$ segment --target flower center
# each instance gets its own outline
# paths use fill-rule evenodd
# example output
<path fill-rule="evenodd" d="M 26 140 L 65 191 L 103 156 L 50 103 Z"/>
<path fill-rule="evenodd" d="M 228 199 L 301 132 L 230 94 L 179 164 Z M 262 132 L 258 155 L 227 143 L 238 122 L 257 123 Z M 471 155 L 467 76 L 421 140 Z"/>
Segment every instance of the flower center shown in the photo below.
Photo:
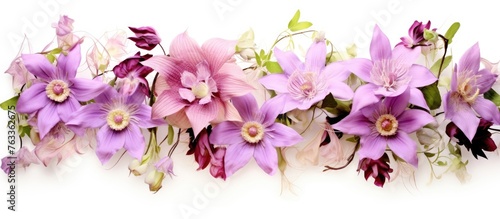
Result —
<path fill-rule="evenodd" d="M 408 68 L 401 63 L 397 62 L 393 60 L 380 60 L 375 62 L 374 63 L 370 75 L 371 78 L 374 83 L 385 88 L 387 90 L 395 90 L 402 85 L 406 84 L 412 79 L 408 74 Z"/>
<path fill-rule="evenodd" d="M 376 128 L 380 135 L 385 136 L 391 136 L 396 134 L 398 127 L 398 122 L 396 118 L 393 115 L 389 114 L 384 114 L 379 117 L 376 122 Z"/>
<path fill-rule="evenodd" d="M 319 80 L 317 74 L 314 72 L 294 72 L 289 78 L 287 87 L 290 93 L 294 99 L 299 100 L 309 100 L 314 98 L 324 87 L 325 81 Z"/>
<path fill-rule="evenodd" d="M 209 92 L 209 88 L 207 84 L 204 82 L 200 82 L 193 87 L 191 88 L 192 92 L 196 98 L 203 98 L 207 96 Z"/>
<path fill-rule="evenodd" d="M 251 143 L 257 143 L 263 139 L 264 133 L 264 129 L 261 123 L 255 122 L 251 121 L 253 122 L 246 122 L 241 129 L 241 135 L 246 142 Z"/>
<path fill-rule="evenodd" d="M 46 87 L 46 94 L 48 98 L 59 103 L 65 101 L 68 97 L 70 93 L 70 90 L 67 83 L 61 80 L 52 80 Z"/>
<path fill-rule="evenodd" d="M 476 87 L 470 84 L 472 78 L 468 78 L 462 82 L 458 87 L 457 91 L 465 102 L 472 104 L 479 95 L 479 88 Z"/>
<path fill-rule="evenodd" d="M 130 121 L 130 114 L 125 111 L 121 109 L 117 109 L 110 111 L 107 116 L 107 123 L 110 128 L 116 131 L 120 131 L 127 127 Z"/>

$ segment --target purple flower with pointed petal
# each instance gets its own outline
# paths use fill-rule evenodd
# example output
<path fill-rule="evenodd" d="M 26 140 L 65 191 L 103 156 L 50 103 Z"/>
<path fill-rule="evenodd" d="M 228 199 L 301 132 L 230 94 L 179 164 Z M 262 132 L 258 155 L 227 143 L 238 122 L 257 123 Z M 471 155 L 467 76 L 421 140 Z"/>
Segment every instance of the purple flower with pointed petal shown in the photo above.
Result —
<path fill-rule="evenodd" d="M 277 99 L 272 99 L 264 103 L 259 111 L 255 98 L 250 94 L 232 99 L 234 105 L 240 114 L 243 120 L 242 122 L 230 121 L 225 121 L 215 126 L 210 136 L 210 141 L 215 145 L 227 145 L 224 161 L 226 176 L 228 177 L 234 174 L 238 170 L 248 163 L 253 155 L 258 165 L 267 173 L 271 175 L 274 174 L 278 166 L 278 157 L 275 147 L 282 147 L 291 146 L 301 141 L 302 137 L 297 132 L 291 128 L 279 123 L 275 123 L 275 119 L 282 110 L 284 104 Z"/>
<path fill-rule="evenodd" d="M 356 111 L 368 105 L 378 102 L 384 97 L 392 97 L 397 96 L 409 89 L 410 91 L 410 103 L 424 108 L 429 109 L 421 91 L 416 88 L 426 86 L 433 83 L 438 79 L 425 67 L 420 65 L 414 64 L 420 54 L 420 48 L 409 49 L 401 45 L 396 47 L 392 51 L 389 40 L 385 34 L 376 25 L 370 47 L 370 51 L 372 60 L 361 58 L 352 59 L 344 62 L 347 68 L 363 80 L 368 83 L 359 87 L 354 94 L 352 111 Z"/>
<path fill-rule="evenodd" d="M 425 41 L 424 37 L 424 33 L 425 29 L 430 30 L 431 23 L 429 20 L 424 26 L 423 22 L 415 21 L 414 22 L 408 31 L 409 37 L 401 37 L 401 42 L 396 45 L 396 46 L 401 45 L 403 45 L 408 48 L 414 48 Z M 432 30 L 435 31 L 436 29 Z"/>
<path fill-rule="evenodd" d="M 133 37 L 129 37 L 129 39 L 135 42 L 137 47 L 143 49 L 147 50 L 151 50 L 155 48 L 161 41 L 161 39 L 157 34 L 154 28 L 146 26 L 147 27 L 138 27 L 140 28 L 129 27 L 129 29 L 137 36 Z"/>
<path fill-rule="evenodd" d="M 351 88 L 341 81 L 347 80 L 350 73 L 340 66 L 334 63 L 325 67 L 326 57 L 326 45 L 323 39 L 312 44 L 308 51 L 305 60 L 303 64 L 296 55 L 292 51 L 284 52 L 276 48 L 274 53 L 278 62 L 283 69 L 284 74 L 269 74 L 258 81 L 268 89 L 276 91 L 279 94 L 273 98 L 282 99 L 285 105 L 281 114 L 297 108 L 301 110 L 307 110 L 314 104 L 324 99 L 330 93 L 336 98 L 342 100 L 350 100 L 353 96 L 353 92 Z"/>
<path fill-rule="evenodd" d="M 121 79 L 118 83 L 120 87 L 120 91 L 128 95 L 133 94 L 139 88 L 145 95 L 149 95 L 149 86 L 146 76 L 154 70 L 149 67 L 142 65 L 140 62 L 144 61 L 153 56 L 149 54 L 142 56 L 138 51 L 134 56 L 128 58 L 121 62 L 113 68 L 113 71 L 117 77 Z"/>
<path fill-rule="evenodd" d="M 466 51 L 459 61 L 458 66 L 455 66 L 451 81 L 451 90 L 446 94 L 444 104 L 445 118 L 451 120 L 465 135 L 469 141 L 473 140 L 480 122 L 480 120 L 476 115 L 476 113 L 484 119 L 492 122 L 496 124 L 500 124 L 500 114 L 496 105 L 482 96 L 486 91 L 490 90 L 492 86 L 496 81 L 497 75 L 492 73 L 486 69 L 479 70 L 480 62 L 480 50 L 477 43 Z"/>
<path fill-rule="evenodd" d="M 89 101 L 104 91 L 107 85 L 99 81 L 79 78 L 75 78 L 80 61 L 80 47 L 78 43 L 66 56 L 61 54 L 57 61 L 57 66 L 52 65 L 44 55 L 38 54 L 21 55 L 24 63 L 29 72 L 39 78 L 38 83 L 35 83 L 28 89 L 21 94 L 16 108 L 19 113 L 32 114 L 37 113 L 37 116 L 44 119 L 38 119 L 38 128 L 41 139 L 60 121 L 66 122 L 72 112 L 77 110 L 81 106 L 79 102 Z"/>
<path fill-rule="evenodd" d="M 118 93 L 116 90 L 108 86 L 105 92 L 95 98 L 95 103 L 84 106 L 72 114 L 70 119 L 67 123 L 68 127 L 78 134 L 82 136 L 86 128 L 99 128 L 97 135 L 97 147 L 96 152 L 98 157 L 103 164 L 107 162 L 119 149 L 125 148 L 130 155 L 137 159 L 141 159 L 145 146 L 144 138 L 140 128 L 149 128 L 164 124 L 163 120 L 151 120 L 151 107 L 144 103 L 144 94 L 137 92 L 130 96 Z"/>
<path fill-rule="evenodd" d="M 360 136 L 360 142 L 361 146 L 358 152 L 361 160 L 364 158 L 369 158 L 373 160 L 379 160 L 383 155 L 387 146 L 399 157 L 416 167 L 418 162 L 417 157 L 417 144 L 410 138 L 409 134 L 414 132 L 426 125 L 435 121 L 431 115 L 422 110 L 410 109 L 406 111 L 410 97 L 410 92 L 407 91 L 396 97 L 388 97 L 383 100 L 368 107 L 365 107 L 358 111 L 354 111 L 341 121 L 334 125 L 334 128 L 346 133 Z"/>

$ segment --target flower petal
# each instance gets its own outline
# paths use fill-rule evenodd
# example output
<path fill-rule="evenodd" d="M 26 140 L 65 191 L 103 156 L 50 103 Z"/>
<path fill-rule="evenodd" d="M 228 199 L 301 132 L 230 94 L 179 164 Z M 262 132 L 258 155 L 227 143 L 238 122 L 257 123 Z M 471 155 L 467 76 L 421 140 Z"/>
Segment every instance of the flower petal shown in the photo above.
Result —
<path fill-rule="evenodd" d="M 128 151 L 126 152 L 134 158 L 140 160 L 144 152 L 145 146 L 144 136 L 143 136 L 141 131 L 139 127 L 133 124 L 129 124 L 129 125 L 126 130 L 122 131 L 126 134 L 124 134 L 125 139 L 124 144 L 124 148 Z"/>
<path fill-rule="evenodd" d="M 275 91 L 278 93 L 287 93 L 289 92 L 287 88 L 288 80 L 287 76 L 284 74 L 269 74 L 269 75 L 262 77 L 259 81 L 266 89 Z"/>
<path fill-rule="evenodd" d="M 16 111 L 20 113 L 31 114 L 39 110 L 45 106 L 52 102 L 47 96 L 46 92 L 45 92 L 47 84 L 43 83 L 35 83 L 28 89 L 21 93 L 16 106 Z"/>
<path fill-rule="evenodd" d="M 392 58 L 393 60 L 397 60 L 397 62 L 402 64 L 405 66 L 404 67 L 408 68 L 414 64 L 417 60 L 421 53 L 421 51 L 420 47 L 416 47 L 412 49 L 408 48 L 404 45 L 400 45 L 395 47 L 392 52 Z"/>
<path fill-rule="evenodd" d="M 152 118 L 154 119 L 163 118 L 163 117 L 171 115 L 177 112 L 186 106 L 186 103 L 180 98 L 179 94 L 174 91 L 170 90 L 166 90 L 159 96 L 158 97 L 157 101 L 153 104 L 152 109 Z"/>
<path fill-rule="evenodd" d="M 264 102 L 260 110 L 262 117 L 261 123 L 270 125 L 274 123 L 278 115 L 284 112 L 283 108 L 287 106 L 286 100 L 287 101 L 288 100 L 287 95 L 284 95 L 280 94 L 275 97 L 268 100 Z"/>
<path fill-rule="evenodd" d="M 207 60 L 210 67 L 211 73 L 217 73 L 224 63 L 228 62 L 235 53 L 235 47 L 237 42 L 233 41 L 216 38 L 207 41 L 202 45 L 201 49 L 202 49 L 205 60 Z"/>
<path fill-rule="evenodd" d="M 482 97 L 483 96 L 478 96 L 475 101 L 472 107 L 483 119 L 490 121 L 496 124 L 500 124 L 500 113 L 498 108 L 493 102 Z"/>
<path fill-rule="evenodd" d="M 250 160 L 254 153 L 254 147 L 243 142 L 241 143 L 233 144 L 227 147 L 225 156 L 224 161 L 224 165 L 227 178 L 228 177 L 232 175 L 237 171 L 247 164 Z"/>
<path fill-rule="evenodd" d="M 313 72 L 320 73 L 323 68 L 325 67 L 326 57 L 326 46 L 325 41 L 321 40 L 323 41 L 316 42 L 311 45 L 307 52 L 305 60 L 305 71 L 309 71 Z"/>
<path fill-rule="evenodd" d="M 275 123 L 268 127 L 267 127 L 265 131 L 266 137 L 268 137 L 271 144 L 276 147 L 283 147 L 292 146 L 298 143 L 303 140 L 302 136 L 300 135 L 293 129 L 280 123 Z"/>
<path fill-rule="evenodd" d="M 352 99 L 354 95 L 354 93 L 350 87 L 346 84 L 342 82 L 331 81 L 330 83 L 329 81 L 329 86 L 328 91 L 337 99 L 346 101 Z"/>
<path fill-rule="evenodd" d="M 219 74 L 213 79 L 216 81 L 221 100 L 225 101 L 237 96 L 241 96 L 246 94 L 250 92 L 255 89 L 250 85 L 248 83 L 241 79 L 228 74 Z"/>
<path fill-rule="evenodd" d="M 252 94 L 246 94 L 246 95 L 238 97 L 232 98 L 232 102 L 234 106 L 240 114 L 241 118 L 242 117 L 243 121 L 254 121 L 259 111 L 257 102 L 253 96 Z"/>
<path fill-rule="evenodd" d="M 371 133 L 373 125 L 363 114 L 361 111 L 351 111 L 351 114 L 350 114 L 346 117 L 337 123 L 331 126 L 333 127 L 333 128 L 341 131 L 345 133 L 354 135 L 363 136 L 368 135 Z"/>
<path fill-rule="evenodd" d="M 378 160 L 385 153 L 386 145 L 387 147 L 387 142 L 386 138 L 378 135 L 378 133 L 374 133 L 365 136 L 361 136 L 360 142 L 361 146 L 359 150 L 358 151 L 359 156 L 359 160 L 362 160 L 364 158 L 369 158 L 374 160 Z"/>
<path fill-rule="evenodd" d="M 386 35 L 382 32 L 380 28 L 376 25 L 373 33 L 372 40 L 370 46 L 370 50 L 371 58 L 373 61 L 384 60 L 388 60 L 392 58 L 392 54 L 391 45 Z"/>
<path fill-rule="evenodd" d="M 101 93 L 105 91 L 109 85 L 101 82 L 97 80 L 92 80 L 81 78 L 72 78 L 74 79 L 70 79 L 70 80 L 72 84 L 70 87 L 71 92 L 78 101 L 84 102 L 88 101 L 94 98 L 100 94 Z"/>
<path fill-rule="evenodd" d="M 181 82 L 180 75 L 185 71 L 187 67 L 185 62 L 181 59 L 174 58 L 172 57 L 168 57 L 164 55 L 156 55 L 140 63 L 146 66 L 150 67 L 159 72 L 164 78 L 164 79 L 170 87 L 177 87 L 175 88 L 181 87 L 182 83 Z M 191 72 L 196 72 L 196 66 L 194 66 L 194 70 Z"/>
<path fill-rule="evenodd" d="M 96 128 L 104 126 L 106 123 L 106 112 L 102 108 L 102 104 L 96 103 L 95 104 L 91 104 L 83 106 L 77 111 L 73 112 L 70 117 L 67 123 L 66 122 L 67 127 L 73 131 L 80 136 L 84 135 L 86 128 Z"/>
<path fill-rule="evenodd" d="M 180 88 L 179 90 L 179 94 L 181 98 L 186 100 L 190 102 L 190 103 L 194 101 L 196 98 L 192 91 L 193 90 L 191 90 L 184 88 Z"/>
<path fill-rule="evenodd" d="M 458 65 L 458 71 L 461 72 L 471 72 L 475 73 L 479 70 L 480 60 L 480 50 L 478 44 L 479 43 L 476 43 L 464 53 L 460 59 Z"/>
<path fill-rule="evenodd" d="M 409 134 L 414 132 L 418 130 L 427 124 L 435 122 L 435 120 L 433 116 L 432 116 L 428 113 L 422 110 L 412 109 L 404 111 L 398 118 L 397 116 L 398 125 L 398 129 L 404 131 L 404 132 Z"/>
<path fill-rule="evenodd" d="M 196 77 L 193 73 L 185 71 L 181 73 L 181 82 L 182 86 L 187 87 L 185 88 L 190 88 L 196 85 L 198 81 Z"/>
<path fill-rule="evenodd" d="M 98 131 L 97 136 L 97 143 L 96 154 L 103 165 L 119 150 L 124 147 L 126 135 L 126 131 L 122 131 L 118 132 L 110 129 L 109 126 L 105 125 Z"/>
<path fill-rule="evenodd" d="M 387 143 L 389 147 L 396 155 L 415 167 L 418 167 L 417 148 L 416 142 L 411 139 L 409 135 L 403 132 L 399 132 L 394 136 L 392 137 L 387 139 Z"/>
<path fill-rule="evenodd" d="M 50 101 L 47 105 L 38 112 L 38 127 L 40 138 L 43 139 L 48 132 L 59 122 L 61 121 L 61 120 L 58 114 L 56 103 Z"/>
<path fill-rule="evenodd" d="M 160 126 L 165 124 L 165 121 L 162 119 L 152 119 L 151 117 L 152 113 L 151 112 L 152 110 L 150 106 L 144 104 L 140 104 L 138 108 L 132 116 L 136 119 L 137 123 L 137 125 L 141 128 L 150 128 Z"/>
<path fill-rule="evenodd" d="M 56 73 L 56 69 L 49 61 L 44 55 L 38 54 L 23 54 L 22 57 L 23 62 L 27 70 L 34 75 L 44 80 L 49 81 L 55 78 Z"/>
<path fill-rule="evenodd" d="M 351 72 L 348 68 L 347 68 L 345 60 L 344 62 L 334 62 L 329 64 L 322 70 L 321 74 L 324 74 L 326 78 L 328 78 L 332 80 L 333 81 L 344 81 L 350 76 Z M 360 72 L 358 71 L 363 71 L 367 74 L 369 79 L 369 73 L 371 69 L 372 64 L 370 60 L 365 59 L 363 59 L 369 61 L 365 63 L 365 64 L 369 66 L 363 66 L 369 68 L 368 71 L 360 69 L 356 71 Z M 365 61 L 361 61 L 357 60 L 360 62 L 364 62 Z"/>
<path fill-rule="evenodd" d="M 375 85 L 370 83 L 358 87 L 354 94 L 353 99 L 353 103 L 352 107 L 351 112 L 355 112 L 361 109 L 366 106 L 379 102 L 381 98 L 375 95 L 374 91 L 379 87 Z"/>
<path fill-rule="evenodd" d="M 480 94 L 482 94 L 486 92 L 491 89 L 491 88 L 496 81 L 498 75 L 491 73 L 489 70 L 485 69 L 481 69 L 477 74 L 476 81 L 476 85 L 479 90 Z"/>
<path fill-rule="evenodd" d="M 462 130 L 466 137 L 471 141 L 475 135 L 479 124 L 480 120 L 473 111 L 467 103 L 463 102 L 459 102 L 452 97 L 451 92 L 446 93 L 444 110 L 446 119 L 449 119 L 456 124 L 459 129 Z"/>
<path fill-rule="evenodd" d="M 212 102 L 203 105 L 199 104 L 194 104 L 186 108 L 186 114 L 190 122 L 194 132 L 195 136 L 204 128 L 209 124 L 209 122 L 216 118 L 219 109 L 217 103 L 212 101 Z"/>
<path fill-rule="evenodd" d="M 239 126 L 239 123 L 230 121 L 226 121 L 221 123 L 220 123 L 214 127 L 210 135 L 210 143 L 214 144 L 215 145 L 227 145 L 238 144 L 244 141 L 241 136 L 241 123 Z"/>
<path fill-rule="evenodd" d="M 425 67 L 420 65 L 415 64 L 410 67 L 409 72 L 408 72 L 411 77 L 409 84 L 410 87 L 423 87 L 431 84 L 435 82 L 437 79 L 432 72 L 428 71 L 430 70 Z"/>
<path fill-rule="evenodd" d="M 253 155 L 257 164 L 268 174 L 270 175 L 274 175 L 278 166 L 278 160 L 276 148 L 275 148 L 267 141 L 265 140 L 255 146 L 254 154 Z"/>
<path fill-rule="evenodd" d="M 77 111 L 81 106 L 79 102 L 74 97 L 70 96 L 63 102 L 58 104 L 56 104 L 58 114 L 62 122 L 67 122 L 72 113 Z"/>
<path fill-rule="evenodd" d="M 429 110 L 429 108 L 423 94 L 420 89 L 414 88 L 409 88 L 410 92 L 410 96 L 409 103 L 423 108 L 427 110 Z"/>
<path fill-rule="evenodd" d="M 406 91 L 401 94 L 401 95 L 394 97 L 387 97 L 384 101 L 384 103 L 391 114 L 397 117 L 402 113 L 404 112 L 408 105 L 408 104 L 410 97 L 410 92 L 411 91 L 407 90 Z"/>
<path fill-rule="evenodd" d="M 59 76 L 63 78 L 64 79 L 71 79 L 75 78 L 77 71 L 78 68 L 80 64 L 81 58 L 80 44 L 78 42 L 68 53 L 67 55 L 61 54 L 59 56 L 57 63 L 58 72 Z"/>
<path fill-rule="evenodd" d="M 303 71 L 304 69 L 304 65 L 299 59 L 296 54 L 290 51 L 288 51 L 284 52 L 276 47 L 274 50 L 274 54 L 277 60 L 284 72 L 283 72 L 286 76 L 290 76 L 292 74 L 296 71 Z"/>
<path fill-rule="evenodd" d="M 356 58 L 349 60 L 341 62 L 346 66 L 347 69 L 360 78 L 364 81 L 367 82 L 372 82 L 371 78 L 370 73 L 373 67 L 373 63 L 371 60 L 363 58 Z"/>
<path fill-rule="evenodd" d="M 178 59 L 185 61 L 189 68 L 189 72 L 195 72 L 197 64 L 204 60 L 203 52 L 197 42 L 188 35 L 186 32 L 180 34 L 171 42 L 169 51 L 171 56 Z M 151 68 L 155 69 L 154 67 Z"/>

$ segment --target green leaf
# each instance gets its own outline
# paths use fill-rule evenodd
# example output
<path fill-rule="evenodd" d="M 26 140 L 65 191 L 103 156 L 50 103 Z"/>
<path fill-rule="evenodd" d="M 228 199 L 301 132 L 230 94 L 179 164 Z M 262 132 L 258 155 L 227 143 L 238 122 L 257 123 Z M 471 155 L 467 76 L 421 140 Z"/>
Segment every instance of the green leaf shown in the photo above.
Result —
<path fill-rule="evenodd" d="M 60 48 L 56 48 L 52 50 L 48 53 L 55 55 L 56 54 L 58 54 L 62 52 L 62 49 Z"/>
<path fill-rule="evenodd" d="M 20 126 L 19 129 L 19 136 L 22 137 L 23 137 L 27 135 L 29 136 L 31 131 L 31 126 Z"/>
<path fill-rule="evenodd" d="M 262 62 L 261 58 L 257 52 L 255 50 L 254 52 L 256 61 L 258 65 L 258 66 L 262 66 Z"/>
<path fill-rule="evenodd" d="M 296 12 L 290 21 L 289 20 L 288 27 L 289 29 L 296 25 L 297 24 L 299 19 L 300 19 L 300 10 L 297 10 Z"/>
<path fill-rule="evenodd" d="M 272 61 L 267 61 L 265 64 L 266 67 L 269 72 L 274 73 L 280 73 L 284 71 L 282 69 L 278 62 Z"/>
<path fill-rule="evenodd" d="M 15 96 L 1 103 L 0 104 L 0 108 L 4 110 L 9 110 L 9 107 L 14 106 L 18 105 L 17 104 L 17 103 L 19 96 Z"/>
<path fill-rule="evenodd" d="M 174 137 L 174 133 L 173 126 L 169 125 L 168 126 L 168 137 L 167 141 L 168 145 L 172 145 L 173 143 Z"/>
<path fill-rule="evenodd" d="M 451 44 L 452 42 L 452 40 L 456 33 L 460 27 L 460 23 L 459 22 L 455 22 L 455 24 L 454 22 L 446 32 L 444 37 L 447 39 L 448 39 L 448 44 Z"/>
<path fill-rule="evenodd" d="M 493 102 L 496 106 L 500 106 L 500 96 L 497 92 L 492 89 L 488 90 L 488 91 L 484 93 L 484 98 L 485 98 Z"/>
<path fill-rule="evenodd" d="M 441 96 L 439 92 L 439 90 L 437 86 L 437 83 L 434 83 L 427 86 L 420 88 L 419 88 L 422 92 L 426 101 L 427 104 L 431 110 L 434 110 L 440 107 L 441 105 Z"/>
<path fill-rule="evenodd" d="M 425 156 L 430 158 L 436 155 L 434 154 L 436 153 L 425 152 L 424 153 Z"/>
<path fill-rule="evenodd" d="M 442 61 L 442 58 L 441 58 L 435 62 L 430 69 L 430 71 L 436 75 L 436 77 L 439 73 L 439 69 Z M 441 71 L 448 67 L 451 62 L 452 58 L 452 56 L 446 56 L 443 63 Z"/>
<path fill-rule="evenodd" d="M 334 108 L 338 106 L 337 101 L 336 101 L 331 93 L 329 93 L 322 102 L 321 108 Z"/>
<path fill-rule="evenodd" d="M 312 23 L 307 21 L 302 21 L 304 22 L 300 22 L 291 27 L 288 28 L 293 32 L 295 32 L 303 30 L 308 28 L 312 26 Z"/>
<path fill-rule="evenodd" d="M 56 58 L 53 54 L 49 53 L 47 55 L 46 53 L 46 58 L 51 62 L 49 63 L 54 63 L 56 59 Z"/>
<path fill-rule="evenodd" d="M 445 161 L 437 161 L 437 165 L 440 166 L 447 166 L 447 162 Z"/>
<path fill-rule="evenodd" d="M 357 143 L 358 142 L 360 138 L 357 136 L 352 136 L 354 137 L 347 138 L 346 141 L 354 143 Z"/>

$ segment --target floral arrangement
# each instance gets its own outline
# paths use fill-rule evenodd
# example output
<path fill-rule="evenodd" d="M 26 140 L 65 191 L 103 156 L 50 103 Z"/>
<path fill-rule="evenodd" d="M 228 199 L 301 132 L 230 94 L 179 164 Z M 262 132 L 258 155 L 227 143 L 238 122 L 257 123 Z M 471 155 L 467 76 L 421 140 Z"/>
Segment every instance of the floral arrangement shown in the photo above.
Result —
<path fill-rule="evenodd" d="M 51 165 L 91 147 L 104 166 L 114 157 L 119 162 L 124 155 L 132 157 L 128 170 L 136 176 L 143 176 L 151 191 L 159 191 L 166 176 L 174 176 L 174 150 L 183 150 L 197 162 L 199 171 L 207 169 L 213 177 L 224 179 L 233 176 L 253 159 L 265 173 L 272 175 L 279 171 L 286 181 L 286 169 L 299 165 L 323 166 L 325 170 L 338 170 L 357 163 L 357 171 L 364 174 L 365 179 L 373 178 L 375 185 L 383 187 L 386 181 L 413 176 L 416 169 L 428 164 L 435 179 L 448 172 L 454 173 L 464 183 L 469 177 L 466 168 L 468 162 L 461 153 L 471 153 L 477 159 L 497 149 L 492 137 L 493 124 L 500 124 L 500 97 L 494 89 L 498 73 L 497 64 L 481 57 L 479 45 L 474 44 L 456 61 L 448 49 L 461 24 L 454 22 L 446 32 L 431 27 L 431 22 L 414 22 L 398 44 L 391 45 L 389 39 L 379 27 L 375 26 L 370 47 L 370 58 L 357 57 L 355 45 L 339 49 L 320 32 L 310 29 L 313 23 L 301 20 L 298 10 L 284 31 L 280 33 L 270 48 L 260 49 L 255 45 L 253 30 L 246 31 L 237 41 L 214 38 L 199 44 L 185 32 L 177 35 L 167 48 L 153 27 L 129 27 L 130 32 L 118 31 L 98 39 L 89 35 L 79 35 L 73 31 L 73 19 L 61 15 L 59 22 L 54 24 L 56 39 L 39 52 L 25 52 L 22 48 L 6 72 L 11 75 L 16 96 L 0 104 L 4 110 L 16 110 L 9 125 L 17 130 L 19 138 L 30 139 L 32 144 L 21 144 L 20 150 L 2 159 L 2 171 L 10 173 L 13 161 L 19 168 L 35 164 Z M 135 44 L 134 54 L 127 54 L 126 45 L 129 40 Z M 301 41 L 308 49 L 303 55 L 296 50 Z M 88 50 L 81 50 L 90 41 Z"/>

